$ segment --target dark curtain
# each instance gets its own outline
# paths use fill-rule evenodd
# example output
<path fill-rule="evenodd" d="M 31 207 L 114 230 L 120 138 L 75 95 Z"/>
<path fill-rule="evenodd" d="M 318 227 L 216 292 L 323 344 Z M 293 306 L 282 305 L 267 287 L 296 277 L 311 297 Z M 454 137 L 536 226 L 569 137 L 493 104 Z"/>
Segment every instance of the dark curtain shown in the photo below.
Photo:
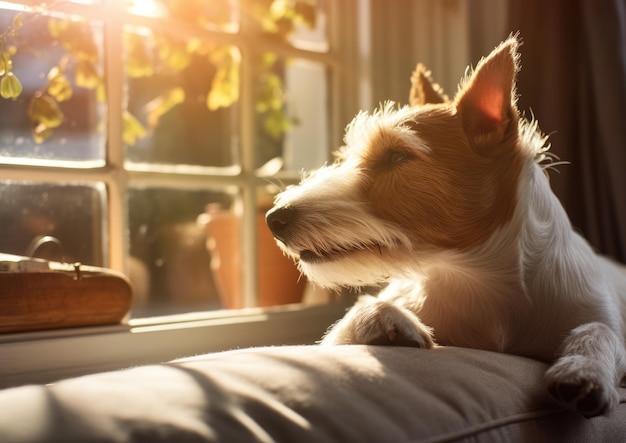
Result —
<path fill-rule="evenodd" d="M 520 110 L 533 113 L 545 133 L 551 134 L 552 152 L 571 164 L 557 167 L 560 173 L 551 173 L 552 187 L 564 205 L 575 228 L 584 235 L 597 250 L 618 260 L 626 263 L 626 0 L 509 0 L 509 24 L 511 31 L 519 30 L 522 38 L 522 66 L 518 86 Z"/>

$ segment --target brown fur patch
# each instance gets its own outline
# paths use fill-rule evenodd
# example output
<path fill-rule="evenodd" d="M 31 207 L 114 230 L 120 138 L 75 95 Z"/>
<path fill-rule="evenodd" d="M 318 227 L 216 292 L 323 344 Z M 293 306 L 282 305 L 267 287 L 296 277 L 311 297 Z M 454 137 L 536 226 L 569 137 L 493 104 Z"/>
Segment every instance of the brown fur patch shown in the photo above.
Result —
<path fill-rule="evenodd" d="M 408 234 L 416 244 L 429 244 L 444 248 L 465 249 L 479 245 L 488 239 L 495 230 L 508 222 L 512 217 L 516 202 L 517 181 L 521 170 L 523 157 L 517 150 L 517 122 L 511 122 L 495 156 L 483 156 L 473 148 L 464 130 L 462 119 L 451 105 L 433 105 L 417 109 L 413 126 L 416 146 L 423 143 L 431 150 L 426 154 L 419 148 L 394 144 L 393 131 L 386 133 L 384 129 L 372 139 L 364 154 L 362 165 L 369 179 L 366 185 L 366 198 L 370 203 L 375 214 L 383 219 L 392 220 Z M 397 163 L 391 163 L 385 159 L 385 152 L 391 150 L 405 151 L 407 155 Z"/>
<path fill-rule="evenodd" d="M 422 64 L 418 63 L 411 77 L 411 87 L 409 95 L 409 102 L 411 106 L 421 106 L 427 104 L 431 104 L 444 103 L 450 101 L 439 85 L 433 81 L 430 71 Z"/>

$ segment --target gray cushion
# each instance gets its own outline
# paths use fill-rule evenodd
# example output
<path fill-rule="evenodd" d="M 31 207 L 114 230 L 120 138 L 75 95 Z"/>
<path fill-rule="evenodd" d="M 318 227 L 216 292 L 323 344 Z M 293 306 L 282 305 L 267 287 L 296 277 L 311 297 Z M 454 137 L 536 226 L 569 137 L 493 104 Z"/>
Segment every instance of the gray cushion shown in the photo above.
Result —
<path fill-rule="evenodd" d="M 545 391 L 543 377 L 547 365 L 529 359 L 483 351 L 455 348 L 428 350 L 394 347 L 358 346 L 319 347 L 314 345 L 247 349 L 204 355 L 165 364 L 141 367 L 65 380 L 48 387 L 30 386 L 0 391 L 0 441 L 5 442 L 201 442 L 331 442 L 514 441 L 626 442 L 626 389 L 620 389 L 621 403 L 607 416 L 587 419 L 557 408 Z"/>

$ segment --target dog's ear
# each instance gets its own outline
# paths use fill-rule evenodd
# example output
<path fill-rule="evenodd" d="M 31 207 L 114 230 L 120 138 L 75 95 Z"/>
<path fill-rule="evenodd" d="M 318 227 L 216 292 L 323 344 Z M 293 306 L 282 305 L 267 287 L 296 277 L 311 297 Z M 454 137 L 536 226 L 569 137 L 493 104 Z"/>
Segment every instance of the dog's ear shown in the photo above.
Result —
<path fill-rule="evenodd" d="M 518 41 L 516 37 L 510 37 L 493 50 L 491 54 L 481 60 L 475 70 L 469 73 L 461 83 L 455 99 L 456 108 L 463 123 L 464 129 L 473 147 L 484 154 L 489 154 L 489 147 L 495 146 L 501 141 L 513 124 L 517 126 L 518 114 L 516 103 L 515 82 L 518 69 Z"/>
<path fill-rule="evenodd" d="M 431 76 L 431 72 L 427 70 L 425 66 L 420 63 L 418 63 L 411 77 L 411 88 L 409 98 L 409 102 L 411 106 L 418 106 L 430 103 L 433 104 L 449 102 L 449 100 L 447 96 L 439 85 L 432 80 Z"/>

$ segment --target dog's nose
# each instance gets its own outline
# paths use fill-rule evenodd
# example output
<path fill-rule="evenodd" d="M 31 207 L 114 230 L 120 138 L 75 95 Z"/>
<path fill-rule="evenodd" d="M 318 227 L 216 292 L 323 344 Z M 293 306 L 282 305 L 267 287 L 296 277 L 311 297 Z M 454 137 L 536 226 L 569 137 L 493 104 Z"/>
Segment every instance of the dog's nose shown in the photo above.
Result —
<path fill-rule="evenodd" d="M 287 206 L 285 207 L 275 207 L 268 211 L 266 215 L 266 222 L 274 237 L 284 242 L 288 226 L 294 219 L 296 210 L 291 207 Z"/>

